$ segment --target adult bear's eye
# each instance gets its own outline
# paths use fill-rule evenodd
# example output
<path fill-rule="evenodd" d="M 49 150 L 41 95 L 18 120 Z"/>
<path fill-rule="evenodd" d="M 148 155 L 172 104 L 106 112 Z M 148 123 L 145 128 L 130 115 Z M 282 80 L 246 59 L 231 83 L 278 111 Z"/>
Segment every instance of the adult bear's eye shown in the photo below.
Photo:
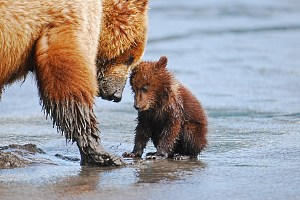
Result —
<path fill-rule="evenodd" d="M 142 85 L 141 91 L 144 93 L 148 91 L 148 85 L 144 85 L 143 87 Z"/>
<path fill-rule="evenodd" d="M 129 66 L 133 63 L 134 59 L 134 57 L 133 56 L 129 56 L 128 60 L 126 64 Z"/>

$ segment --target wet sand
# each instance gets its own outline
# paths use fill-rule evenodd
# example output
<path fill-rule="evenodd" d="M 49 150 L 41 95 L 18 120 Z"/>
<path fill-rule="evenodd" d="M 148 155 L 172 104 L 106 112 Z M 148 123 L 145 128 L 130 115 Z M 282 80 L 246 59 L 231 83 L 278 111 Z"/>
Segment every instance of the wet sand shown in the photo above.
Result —
<path fill-rule="evenodd" d="M 37 199 L 172 199 L 231 199 L 262 199 L 295 200 L 299 198 L 300 170 L 300 103 L 300 4 L 297 0 L 281 1 L 265 0 L 261 1 L 223 0 L 188 1 L 152 0 L 149 21 L 149 40 L 144 59 L 149 60 L 157 60 L 162 54 L 169 57 L 169 67 L 180 81 L 188 87 L 202 103 L 207 112 L 209 123 L 209 147 L 199 155 L 197 160 L 182 161 L 164 160 L 139 160 L 126 159 L 128 166 L 120 168 L 103 168 L 81 167 L 78 161 L 66 161 L 54 155 L 59 154 L 79 159 L 79 154 L 75 144 L 66 143 L 64 137 L 57 133 L 50 120 L 46 120 L 40 107 L 34 79 L 29 76 L 23 84 L 18 83 L 6 89 L 0 104 L 0 146 L 31 143 L 36 145 L 46 153 L 33 156 L 36 162 L 26 167 L 7 169 L 0 169 L 0 200 Z M 136 113 L 133 107 L 133 100 L 129 85 L 127 84 L 122 102 L 118 104 L 97 99 L 95 111 L 100 123 L 101 139 L 106 149 L 120 156 L 123 152 L 132 150 L 133 144 Z M 145 152 L 153 151 L 154 147 L 150 142 Z"/>

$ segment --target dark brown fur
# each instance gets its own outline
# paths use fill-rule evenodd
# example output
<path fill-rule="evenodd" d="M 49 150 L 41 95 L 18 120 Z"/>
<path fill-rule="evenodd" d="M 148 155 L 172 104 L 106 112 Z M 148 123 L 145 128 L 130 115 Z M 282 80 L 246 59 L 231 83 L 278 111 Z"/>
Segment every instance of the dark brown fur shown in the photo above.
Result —
<path fill-rule="evenodd" d="M 187 88 L 174 79 L 173 75 L 166 69 L 167 61 L 167 57 L 161 57 L 158 62 L 143 62 L 133 70 L 130 81 L 133 91 L 135 95 L 134 100 L 134 106 L 138 111 L 137 126 L 135 130 L 135 144 L 132 152 L 123 154 L 124 157 L 141 157 L 148 141 L 151 139 L 157 149 L 155 156 L 165 157 L 163 158 L 178 156 L 176 155 L 185 156 L 196 157 L 207 144 L 206 133 L 207 135 L 207 119 L 204 111 L 198 101 Z"/>

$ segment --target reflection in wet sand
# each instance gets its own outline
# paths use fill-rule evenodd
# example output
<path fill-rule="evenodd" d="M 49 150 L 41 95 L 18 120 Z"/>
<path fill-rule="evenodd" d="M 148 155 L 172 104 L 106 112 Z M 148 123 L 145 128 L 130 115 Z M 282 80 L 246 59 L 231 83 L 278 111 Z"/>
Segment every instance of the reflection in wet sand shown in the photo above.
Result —
<path fill-rule="evenodd" d="M 55 191 L 55 192 L 61 196 L 76 196 L 86 194 L 92 194 L 96 192 L 101 176 L 101 171 L 103 171 L 98 168 L 92 167 L 87 167 L 83 166 L 77 175 L 65 178 L 65 179 L 59 181 L 54 184 L 50 184 L 50 188 Z"/>
<path fill-rule="evenodd" d="M 196 159 L 192 160 L 176 161 L 170 159 L 166 160 L 134 160 L 130 161 L 128 166 L 124 168 L 106 168 L 82 167 L 80 171 L 77 175 L 60 180 L 54 184 L 50 184 L 52 189 L 58 192 L 68 195 L 73 195 L 92 194 L 104 188 L 113 187 L 129 187 L 142 184 L 143 183 L 163 183 L 184 180 L 195 173 L 205 168 L 206 164 Z M 109 178 L 110 184 L 106 184 Z"/>
<path fill-rule="evenodd" d="M 171 159 L 166 159 L 168 160 L 148 160 L 144 161 L 141 165 L 137 170 L 137 175 L 138 179 L 137 183 L 158 183 L 162 181 L 171 181 L 182 180 L 186 178 L 189 176 L 193 175 L 194 170 L 203 170 L 206 166 L 206 164 L 196 159 L 192 160 L 175 161 Z"/>
<path fill-rule="evenodd" d="M 177 181 L 184 181 L 206 167 L 206 164 L 196 159 L 194 160 L 183 161 L 163 160 L 127 160 L 128 167 L 116 169 L 117 168 L 106 168 L 102 169 L 90 167 L 82 167 L 79 173 L 75 176 L 69 177 L 49 186 L 54 192 L 60 196 L 68 197 L 67 199 L 89 198 L 97 196 L 107 199 L 115 199 L 115 197 L 125 199 L 140 199 L 140 197 L 147 198 L 151 195 L 143 192 L 147 187 L 148 184 L 155 184 L 156 186 L 170 184 Z"/>
<path fill-rule="evenodd" d="M 124 199 L 139 199 L 149 183 L 155 184 L 156 186 L 170 184 L 180 181 L 184 181 L 206 168 L 206 164 L 201 161 L 197 160 L 173 161 L 175 160 L 138 160 L 127 160 L 128 166 L 120 168 L 108 168 L 86 167 L 81 167 L 76 173 L 76 171 L 70 174 L 66 174 L 64 178 L 60 176 L 55 179 L 48 177 L 43 182 L 38 184 L 37 180 L 18 183 L 12 182 L 8 184 L 0 184 L 0 195 L 5 199 L 73 199 L 81 199 L 93 197 L 104 197 L 107 199 L 114 199 L 114 196 L 123 196 L 116 193 L 116 189 L 124 195 Z M 28 184 L 31 184 L 31 190 L 24 190 Z M 39 176 L 38 170 L 35 176 Z M 14 189 L 13 194 L 11 188 L 13 187 Z M 43 177 L 38 178 L 43 179 Z"/>

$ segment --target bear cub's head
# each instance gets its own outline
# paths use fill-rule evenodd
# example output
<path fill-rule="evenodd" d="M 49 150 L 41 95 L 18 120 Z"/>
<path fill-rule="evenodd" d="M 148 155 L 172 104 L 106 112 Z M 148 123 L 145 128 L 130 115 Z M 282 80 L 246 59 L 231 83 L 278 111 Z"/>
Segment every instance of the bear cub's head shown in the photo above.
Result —
<path fill-rule="evenodd" d="M 142 62 L 133 70 L 130 78 L 130 82 L 132 90 L 134 94 L 134 106 L 139 112 L 149 110 L 151 110 L 163 107 L 164 103 L 168 101 L 169 96 L 171 92 L 171 87 L 173 83 L 173 75 L 168 71 L 166 67 L 168 62 L 167 57 L 163 56 L 156 62 L 152 62 L 146 61 Z"/>

